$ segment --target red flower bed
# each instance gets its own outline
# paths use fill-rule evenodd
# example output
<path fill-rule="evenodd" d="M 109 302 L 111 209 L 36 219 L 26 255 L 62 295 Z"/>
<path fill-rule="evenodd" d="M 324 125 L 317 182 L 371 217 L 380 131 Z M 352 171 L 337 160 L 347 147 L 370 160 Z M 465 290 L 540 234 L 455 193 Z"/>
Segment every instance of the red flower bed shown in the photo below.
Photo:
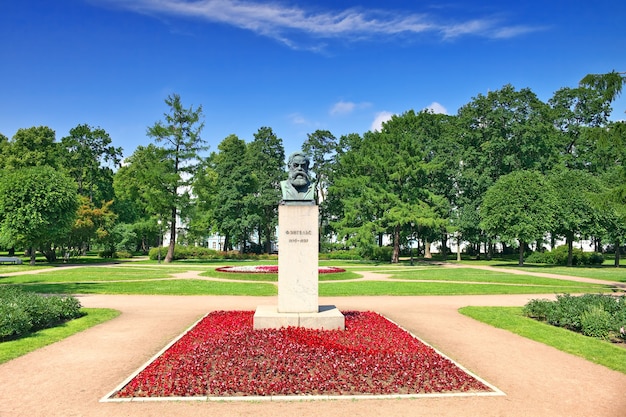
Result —
<path fill-rule="evenodd" d="M 260 265 L 258 266 L 229 266 L 216 268 L 216 271 L 222 272 L 237 273 L 278 273 L 278 266 L 274 265 Z M 332 273 L 345 272 L 345 269 L 336 267 L 319 267 L 317 271 L 321 274 L 328 274 Z"/>
<path fill-rule="evenodd" d="M 208 315 L 114 395 L 118 398 L 138 397 L 205 396 L 330 395 L 444 393 L 492 390 L 426 345 L 380 315 L 370 312 L 346 312 L 346 330 L 323 331 L 291 327 L 275 330 L 253 330 L 253 311 L 218 311 Z"/>

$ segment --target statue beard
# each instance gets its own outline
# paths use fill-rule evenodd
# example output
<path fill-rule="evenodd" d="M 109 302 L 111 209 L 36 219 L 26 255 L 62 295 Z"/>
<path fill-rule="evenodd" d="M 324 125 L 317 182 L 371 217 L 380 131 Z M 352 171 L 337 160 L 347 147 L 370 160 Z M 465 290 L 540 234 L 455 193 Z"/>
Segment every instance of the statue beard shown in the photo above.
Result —
<path fill-rule="evenodd" d="M 290 183 L 297 189 L 306 187 L 310 184 L 310 179 L 308 173 L 304 171 L 293 171 L 289 173 Z"/>

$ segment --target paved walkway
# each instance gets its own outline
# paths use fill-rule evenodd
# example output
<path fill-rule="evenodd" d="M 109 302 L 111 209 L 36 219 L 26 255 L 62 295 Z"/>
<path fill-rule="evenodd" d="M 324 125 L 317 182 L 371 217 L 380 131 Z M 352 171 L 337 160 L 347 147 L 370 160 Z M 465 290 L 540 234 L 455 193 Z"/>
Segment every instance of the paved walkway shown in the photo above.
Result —
<path fill-rule="evenodd" d="M 529 299 L 544 297 L 539 295 L 458 296 L 338 297 L 320 299 L 321 304 L 335 304 L 341 309 L 373 310 L 383 314 L 401 325 L 504 392 L 504 397 L 427 398 L 412 400 L 384 400 L 233 403 L 177 402 L 103 403 L 99 401 L 171 340 L 202 316 L 211 310 L 255 309 L 258 304 L 275 304 L 275 297 L 159 296 L 124 296 L 91 295 L 79 297 L 84 307 L 105 307 L 118 309 L 123 313 L 117 318 L 34 352 L 0 365 L 0 416 L 257 416 L 406 416 L 626 416 L 626 375 L 608 369 L 549 347 L 475 321 L 458 313 L 458 308 L 469 305 L 515 306 L 525 304 Z"/>

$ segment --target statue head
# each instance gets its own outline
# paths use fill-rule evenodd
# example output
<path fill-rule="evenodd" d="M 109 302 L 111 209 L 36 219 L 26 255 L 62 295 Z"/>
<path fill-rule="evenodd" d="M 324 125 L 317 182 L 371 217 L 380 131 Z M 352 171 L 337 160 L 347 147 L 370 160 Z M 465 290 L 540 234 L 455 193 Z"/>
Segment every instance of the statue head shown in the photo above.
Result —
<path fill-rule="evenodd" d="M 288 181 L 297 189 L 306 189 L 310 183 L 310 177 L 308 172 L 310 163 L 309 159 L 303 152 L 293 152 L 288 159 Z"/>

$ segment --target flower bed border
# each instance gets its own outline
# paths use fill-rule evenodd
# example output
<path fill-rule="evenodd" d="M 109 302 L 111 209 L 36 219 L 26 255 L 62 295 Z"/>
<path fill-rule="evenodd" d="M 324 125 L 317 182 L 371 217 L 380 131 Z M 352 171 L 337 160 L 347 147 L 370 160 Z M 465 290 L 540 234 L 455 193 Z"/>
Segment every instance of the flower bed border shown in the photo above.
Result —
<path fill-rule="evenodd" d="M 278 274 L 278 266 L 274 265 L 257 265 L 255 266 L 229 266 L 219 267 L 214 270 L 218 272 L 229 273 L 257 274 Z M 346 270 L 342 268 L 336 267 L 318 267 L 318 274 L 330 274 L 337 273 L 346 272 Z"/>
<path fill-rule="evenodd" d="M 442 398 L 448 397 L 497 396 L 506 396 L 504 392 L 467 369 L 409 331 L 380 313 L 376 313 L 426 346 L 430 348 L 437 354 L 449 361 L 462 371 L 488 387 L 492 391 L 457 392 L 441 393 L 399 394 L 367 394 L 345 395 L 279 395 L 257 396 L 192 396 L 144 397 L 116 398 L 115 395 L 128 384 L 146 368 L 194 328 L 212 312 L 208 312 L 171 341 L 116 387 L 102 398 L 99 402 L 144 402 L 167 401 L 225 401 L 229 402 L 274 401 L 331 400 L 392 399 Z"/>

